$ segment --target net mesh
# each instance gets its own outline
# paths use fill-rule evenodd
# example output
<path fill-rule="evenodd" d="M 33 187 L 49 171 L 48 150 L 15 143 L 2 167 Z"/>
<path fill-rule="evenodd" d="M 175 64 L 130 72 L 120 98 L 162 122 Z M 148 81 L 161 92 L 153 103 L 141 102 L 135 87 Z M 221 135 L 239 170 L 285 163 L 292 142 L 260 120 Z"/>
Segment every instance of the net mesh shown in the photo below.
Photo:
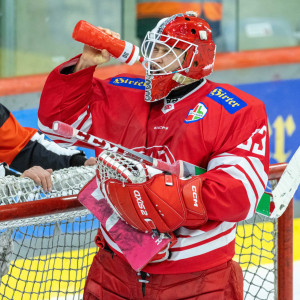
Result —
<path fill-rule="evenodd" d="M 15 221 L 0 222 L 0 276 L 1 280 L 0 291 L 1 299 L 82 299 L 84 284 L 92 260 L 97 250 L 94 243 L 94 239 L 99 224 L 98 220 L 86 210 L 80 210 L 74 212 L 58 214 Z M 276 299 L 277 243 L 277 221 L 257 214 L 250 220 L 239 223 L 237 230 L 235 259 L 241 264 L 244 274 L 244 299 Z M 7 177 L 0 179 L 0 205 L 13 203 L 29 201 L 33 205 L 35 200 L 77 194 L 80 190 L 95 174 L 95 167 L 79 167 L 66 169 L 54 172 L 53 177 L 53 193 L 45 193 L 30 180 L 23 178 Z"/>
<path fill-rule="evenodd" d="M 277 220 L 265 217 L 259 214 L 257 214 L 250 220 L 240 222 L 237 228 L 236 241 L 235 247 L 236 251 L 236 255 L 234 259 L 239 262 L 243 270 L 244 278 L 244 299 L 250 300 L 255 299 L 267 300 L 276 299 L 276 284 L 277 262 Z"/>
<path fill-rule="evenodd" d="M 82 295 L 85 279 L 92 259 L 97 251 L 93 242 L 99 223 L 85 208 L 74 211 L 11 221 L 0 222 L 0 274 L 1 282 L 0 291 L 1 299 L 79 299 Z M 52 178 L 53 186 L 51 193 L 46 193 L 30 179 L 11 176 L 0 178 L 0 205 L 14 204 L 20 202 L 30 202 L 34 211 L 34 200 L 44 199 L 77 194 L 84 185 L 95 176 L 95 167 L 73 167 L 53 172 Z"/>
<path fill-rule="evenodd" d="M 28 178 L 23 178 L 12 176 L 8 176 L 0 178 L 0 205 L 14 204 L 21 202 L 27 202 L 41 199 L 45 199 L 63 196 L 78 194 L 81 188 L 90 180 L 94 177 L 96 171 L 95 167 L 85 167 L 73 167 L 53 172 L 52 179 L 53 185 L 51 194 L 50 192 L 45 193 L 41 187 L 42 186 L 36 186 L 34 182 Z M 45 216 L 41 219 L 41 217 L 23 219 L 5 222 L 0 222 L 0 229 L 29 225 L 40 224 L 41 221 L 46 223 L 58 220 L 62 220 L 88 214 L 88 210 L 79 210 L 77 211 L 62 213 L 58 213 L 53 215 Z"/>
<path fill-rule="evenodd" d="M 278 253 L 277 249 L 278 233 L 278 223 L 277 219 L 271 218 L 257 213 L 250 219 L 239 223 L 237 227 L 235 246 L 236 255 L 234 259 L 238 261 L 243 270 L 244 280 L 244 299 L 250 300 L 254 299 L 263 300 L 270 300 L 277 299 L 277 275 Z M 269 180 L 267 187 L 267 191 L 270 192 L 276 187 L 278 180 Z"/>

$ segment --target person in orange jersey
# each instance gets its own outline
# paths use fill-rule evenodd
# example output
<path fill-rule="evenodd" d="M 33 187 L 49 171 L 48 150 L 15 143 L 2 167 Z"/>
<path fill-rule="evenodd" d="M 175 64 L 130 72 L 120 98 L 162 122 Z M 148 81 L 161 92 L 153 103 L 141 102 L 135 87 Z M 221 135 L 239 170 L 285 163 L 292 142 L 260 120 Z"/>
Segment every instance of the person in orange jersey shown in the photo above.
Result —
<path fill-rule="evenodd" d="M 73 166 L 92 165 L 96 163 L 95 157 L 87 159 L 83 152 L 78 150 L 65 149 L 53 142 L 45 139 L 43 135 L 39 133 L 37 129 L 25 127 L 21 126 L 12 114 L 4 105 L 0 104 L 0 177 L 11 175 L 17 176 L 19 175 L 8 167 L 22 173 L 20 177 L 27 177 L 35 181 L 35 183 L 42 186 L 45 191 L 51 191 L 52 184 L 51 179 L 51 173 L 55 170 Z"/>

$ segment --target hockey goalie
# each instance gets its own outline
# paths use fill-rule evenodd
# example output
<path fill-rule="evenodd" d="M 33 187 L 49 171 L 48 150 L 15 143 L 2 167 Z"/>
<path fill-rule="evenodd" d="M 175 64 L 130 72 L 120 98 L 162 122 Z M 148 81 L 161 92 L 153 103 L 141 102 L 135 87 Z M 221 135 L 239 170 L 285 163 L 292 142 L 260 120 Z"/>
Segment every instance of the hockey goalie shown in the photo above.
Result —
<path fill-rule="evenodd" d="M 94 257 L 85 286 L 84 299 L 227 299 L 243 299 L 243 278 L 240 266 L 232 260 L 234 255 L 236 223 L 252 217 L 258 202 L 264 191 L 268 179 L 269 150 L 267 116 L 263 102 L 248 94 L 228 84 L 212 82 L 206 78 L 213 70 L 216 49 L 209 25 L 190 11 L 160 20 L 154 29 L 146 34 L 141 49 L 146 76 L 121 74 L 103 81 L 93 77 L 95 69 L 108 61 L 113 53 L 85 45 L 82 53 L 54 69 L 47 79 L 41 98 L 39 110 L 39 128 L 59 144 L 87 146 L 79 140 L 58 138 L 51 129 L 54 121 L 62 121 L 78 129 L 169 163 L 182 160 L 206 169 L 204 174 L 182 178 L 165 172 L 158 172 L 138 182 L 116 178 L 101 179 L 101 192 L 109 203 L 115 215 L 138 232 L 145 233 L 153 232 L 173 236 L 172 241 L 160 255 L 138 272 L 133 269 L 112 237 L 109 226 L 101 226 L 95 239 L 100 251 Z M 102 29 L 112 39 L 119 39 L 119 35 L 107 29 Z M 97 156 L 102 151 L 95 148 Z M 133 174 L 137 167 L 129 170 Z"/>

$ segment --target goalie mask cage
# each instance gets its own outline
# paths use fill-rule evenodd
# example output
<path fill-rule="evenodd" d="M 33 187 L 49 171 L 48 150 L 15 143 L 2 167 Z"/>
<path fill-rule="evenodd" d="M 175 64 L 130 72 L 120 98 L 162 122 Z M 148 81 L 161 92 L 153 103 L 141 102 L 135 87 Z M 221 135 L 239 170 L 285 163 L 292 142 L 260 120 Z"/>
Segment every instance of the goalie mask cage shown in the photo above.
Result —
<path fill-rule="evenodd" d="M 0 179 L 0 291 L 1 299 L 17 300 L 54 299 L 82 299 L 84 286 L 89 267 L 97 250 L 94 240 L 99 223 L 97 219 L 77 201 L 76 195 L 87 182 L 95 176 L 95 167 L 77 167 L 57 171 L 52 174 L 53 188 L 51 194 L 46 194 L 29 179 L 9 176 Z M 257 214 L 250 220 L 239 223 L 237 228 L 235 260 L 239 262 L 242 267 L 244 275 L 244 299 L 274 299 L 287 300 L 292 299 L 293 269 L 292 241 L 293 211 L 291 200 L 289 207 L 278 220 L 262 216 Z M 270 165 L 269 183 L 274 187 L 287 164 Z"/>

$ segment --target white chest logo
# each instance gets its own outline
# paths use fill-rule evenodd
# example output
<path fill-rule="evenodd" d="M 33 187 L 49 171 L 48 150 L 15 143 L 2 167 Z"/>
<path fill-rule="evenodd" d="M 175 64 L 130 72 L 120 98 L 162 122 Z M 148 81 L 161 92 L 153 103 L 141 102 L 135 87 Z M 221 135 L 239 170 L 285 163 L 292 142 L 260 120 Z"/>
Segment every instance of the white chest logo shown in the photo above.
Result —
<path fill-rule="evenodd" d="M 174 109 L 174 104 L 172 103 L 165 103 L 162 109 L 160 110 L 165 114 L 170 111 Z"/>

